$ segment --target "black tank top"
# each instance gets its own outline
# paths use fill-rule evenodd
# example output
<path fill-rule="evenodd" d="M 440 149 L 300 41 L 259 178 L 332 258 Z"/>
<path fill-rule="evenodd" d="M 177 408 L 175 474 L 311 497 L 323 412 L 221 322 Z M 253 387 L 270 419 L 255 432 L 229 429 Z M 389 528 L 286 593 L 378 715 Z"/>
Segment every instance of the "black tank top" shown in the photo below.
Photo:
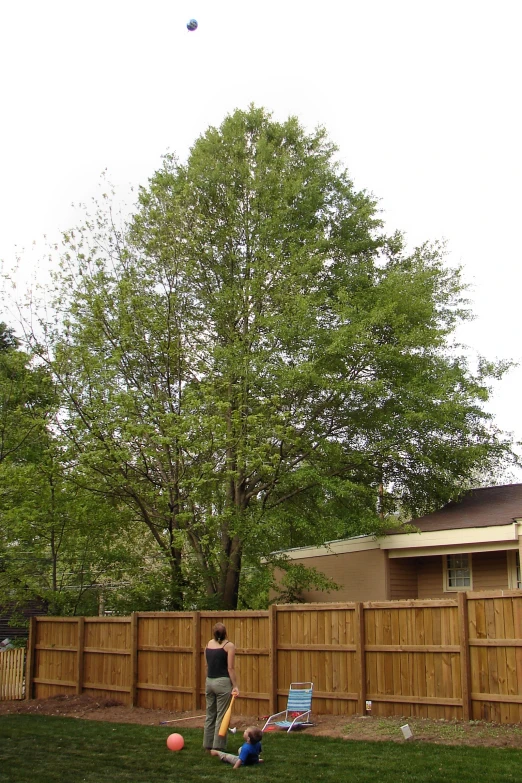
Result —
<path fill-rule="evenodd" d="M 207 664 L 207 677 L 211 679 L 225 677 L 229 677 L 228 668 L 228 657 L 227 652 L 224 647 L 218 648 L 212 648 L 206 647 L 205 653 Z"/>

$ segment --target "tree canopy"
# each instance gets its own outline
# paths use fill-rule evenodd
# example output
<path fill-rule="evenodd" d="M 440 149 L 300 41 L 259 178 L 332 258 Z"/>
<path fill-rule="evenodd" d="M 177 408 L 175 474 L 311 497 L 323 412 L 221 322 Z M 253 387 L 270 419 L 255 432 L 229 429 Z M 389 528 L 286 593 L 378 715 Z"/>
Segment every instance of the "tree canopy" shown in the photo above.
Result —
<path fill-rule="evenodd" d="M 474 372 L 452 343 L 455 326 L 468 315 L 460 269 L 449 268 L 442 245 L 426 244 L 409 252 L 401 234 L 386 235 L 374 197 L 355 188 L 323 128 L 309 134 L 294 117 L 278 123 L 264 110 L 252 106 L 227 116 L 219 128 L 212 127 L 196 140 L 185 163 L 170 154 L 140 193 L 132 218 L 118 227 L 109 205 L 66 236 L 61 270 L 56 279 L 55 320 L 43 319 L 32 346 L 51 373 L 61 398 L 56 427 L 67 442 L 82 484 L 143 525 L 145 540 L 157 550 L 168 586 L 169 608 L 237 607 L 241 585 L 274 551 L 354 534 L 383 531 L 397 507 L 406 514 L 426 512 L 455 496 L 477 471 L 488 471 L 509 455 L 509 445 L 485 411 L 489 378 L 499 377 L 506 368 L 485 361 Z"/>
<path fill-rule="evenodd" d="M 4 322 L 0 322 L 0 352 L 4 352 L 10 349 L 15 348 L 19 346 L 19 340 L 16 338 L 14 330 L 12 327 L 8 327 Z"/>
<path fill-rule="evenodd" d="M 43 599 L 53 613 L 97 613 L 100 596 L 116 582 L 123 582 L 140 608 L 150 608 L 140 600 L 139 591 L 128 587 L 130 574 L 134 574 L 134 581 L 144 583 L 142 570 L 145 551 L 136 544 L 136 533 L 129 515 L 104 496 L 85 489 L 66 440 L 59 437 L 56 419 L 59 408 L 59 398 L 48 369 L 34 362 L 28 353 L 21 350 L 13 329 L 0 325 L 0 339 L 6 338 L 0 352 L 0 605 L 8 605 L 12 608 L 21 607 L 33 598 Z"/>

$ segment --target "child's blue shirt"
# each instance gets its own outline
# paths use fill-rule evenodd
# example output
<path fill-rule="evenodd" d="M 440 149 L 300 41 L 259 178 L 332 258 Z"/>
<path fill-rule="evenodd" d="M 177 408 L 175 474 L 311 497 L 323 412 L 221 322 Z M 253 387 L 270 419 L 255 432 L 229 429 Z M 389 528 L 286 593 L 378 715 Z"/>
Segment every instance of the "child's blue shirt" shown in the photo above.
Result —
<path fill-rule="evenodd" d="M 261 742 L 253 743 L 245 742 L 242 746 L 239 753 L 239 758 L 244 765 L 250 765 L 259 763 L 259 755 L 262 750 Z"/>

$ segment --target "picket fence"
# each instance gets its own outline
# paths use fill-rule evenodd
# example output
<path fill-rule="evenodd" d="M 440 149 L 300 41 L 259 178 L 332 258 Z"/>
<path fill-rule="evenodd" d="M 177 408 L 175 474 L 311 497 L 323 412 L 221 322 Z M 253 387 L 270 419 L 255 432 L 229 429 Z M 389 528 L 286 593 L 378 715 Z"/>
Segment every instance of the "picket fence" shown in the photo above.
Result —
<path fill-rule="evenodd" d="M 22 647 L 17 649 L 8 649 L 0 652 L 0 701 L 15 700 L 24 698 L 24 669 L 25 651 Z"/>
<path fill-rule="evenodd" d="M 312 681 L 314 685 L 313 711 L 317 714 L 349 715 L 353 714 L 394 715 L 517 723 L 522 723 L 522 590 L 462 593 L 452 599 L 345 603 L 273 605 L 268 611 L 136 613 L 129 617 L 39 617 L 31 619 L 27 669 L 27 698 L 44 698 L 59 694 L 84 694 L 147 708 L 175 711 L 198 710 L 204 706 L 205 648 L 215 622 L 223 622 L 237 649 L 236 665 L 241 692 L 234 711 L 239 715 L 264 716 L 285 708 L 290 681 Z"/>

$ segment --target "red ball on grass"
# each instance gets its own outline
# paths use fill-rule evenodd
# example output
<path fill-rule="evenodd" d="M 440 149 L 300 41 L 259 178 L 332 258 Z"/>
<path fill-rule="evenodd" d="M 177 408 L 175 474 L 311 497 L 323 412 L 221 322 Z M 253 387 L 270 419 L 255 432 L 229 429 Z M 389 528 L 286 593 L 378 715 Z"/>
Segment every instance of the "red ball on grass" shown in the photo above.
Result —
<path fill-rule="evenodd" d="M 182 735 L 178 733 L 174 733 L 169 735 L 167 739 L 167 747 L 172 751 L 177 751 L 181 750 L 184 746 L 184 739 Z"/>

